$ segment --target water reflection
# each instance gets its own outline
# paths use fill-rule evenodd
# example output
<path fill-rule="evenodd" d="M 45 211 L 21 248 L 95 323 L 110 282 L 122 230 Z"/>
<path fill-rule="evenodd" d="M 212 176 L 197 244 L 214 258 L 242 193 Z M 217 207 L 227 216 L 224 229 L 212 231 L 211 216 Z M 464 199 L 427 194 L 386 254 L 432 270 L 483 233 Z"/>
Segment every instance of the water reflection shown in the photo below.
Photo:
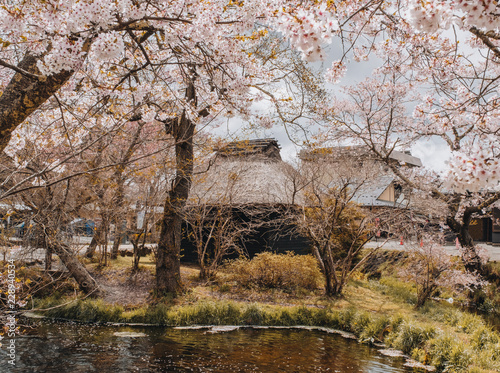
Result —
<path fill-rule="evenodd" d="M 411 372 L 409 368 L 402 367 L 404 361 L 381 356 L 376 350 L 339 336 L 318 331 L 291 329 L 260 329 L 246 328 L 215 334 L 205 330 L 180 329 L 153 327 L 149 328 L 109 327 L 72 324 L 42 323 L 28 335 L 18 337 L 16 341 L 17 349 L 17 365 L 13 372 L 72 372 L 240 372 L 367 372 L 371 373 L 394 372 Z M 2 365 L 6 361 L 4 351 L 1 351 Z M 136 336 L 129 336 L 124 332 L 134 332 Z M 144 337 L 137 333 L 145 333 Z"/>

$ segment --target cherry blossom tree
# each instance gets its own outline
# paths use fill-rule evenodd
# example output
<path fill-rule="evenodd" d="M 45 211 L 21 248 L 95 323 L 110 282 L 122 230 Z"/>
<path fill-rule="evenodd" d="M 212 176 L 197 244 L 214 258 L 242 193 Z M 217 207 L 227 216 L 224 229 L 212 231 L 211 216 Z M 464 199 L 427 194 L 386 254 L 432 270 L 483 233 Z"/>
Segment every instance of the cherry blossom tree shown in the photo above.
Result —
<path fill-rule="evenodd" d="M 162 205 L 165 193 L 163 180 L 165 177 L 165 172 L 158 172 L 159 168 L 155 167 L 141 172 L 134 177 L 128 188 L 127 196 L 134 196 L 136 201 L 136 209 L 135 211 L 137 219 L 131 219 L 127 223 L 126 232 L 133 246 L 133 260 L 132 271 L 139 271 L 139 265 L 140 257 L 145 255 L 150 250 L 145 246 L 148 240 L 157 242 L 157 228 L 159 225 L 162 214 L 158 207 Z M 115 237 L 114 248 L 116 245 L 117 235 L 115 231 Z"/>
<path fill-rule="evenodd" d="M 21 193 L 17 195 L 18 201 L 22 202 L 24 216 L 25 236 L 28 242 L 23 250 L 27 250 L 31 245 L 34 250 L 39 248 L 46 249 L 45 262 L 46 269 L 51 269 L 52 253 L 57 254 L 68 271 L 78 284 L 81 290 L 87 294 L 95 296 L 101 293 L 99 286 L 83 265 L 79 261 L 68 239 L 67 232 L 71 222 L 81 214 L 88 200 L 88 191 L 83 188 L 76 177 L 65 182 L 47 186 L 28 193 Z M 40 173 L 40 168 L 44 169 L 44 165 L 33 162 L 27 166 L 26 171 L 31 171 L 39 175 L 42 183 L 47 172 Z"/>
<path fill-rule="evenodd" d="M 51 141 L 64 141 L 67 136 L 77 143 L 94 126 L 132 117 L 131 103 L 140 104 L 144 121 L 168 124 L 167 132 L 173 135 L 178 151 L 178 175 L 169 200 L 182 205 L 190 184 L 190 142 L 196 126 L 208 126 L 220 112 L 237 113 L 245 118 L 250 116 L 252 103 L 260 99 L 250 88 L 260 86 L 274 79 L 277 70 L 252 53 L 273 28 L 291 37 L 292 44 L 310 61 L 321 56 L 321 45 L 339 28 L 331 12 L 324 4 L 317 8 L 315 3 L 275 1 L 230 2 L 217 0 L 207 2 L 155 0 L 139 3 L 126 0 L 111 3 L 97 0 L 75 2 L 59 1 L 42 3 L 34 1 L 6 3 L 2 6 L 0 30 L 1 44 L 0 57 L 2 95 L 0 99 L 0 120 L 1 146 L 13 158 L 31 140 L 50 129 L 49 124 L 64 126 L 65 135 Z M 174 292 L 178 287 L 178 271 L 173 263 L 178 263 L 178 244 L 173 240 L 160 239 L 160 248 L 165 243 L 173 253 L 171 262 L 163 260 L 164 249 L 159 249 L 158 274 L 158 288 Z M 178 231 L 171 224 L 178 220 L 165 217 L 164 233 Z"/>
<path fill-rule="evenodd" d="M 336 190 L 332 188 L 324 193 L 311 195 L 308 205 L 298 217 L 297 222 L 300 231 L 311 240 L 314 254 L 325 277 L 325 293 L 329 296 L 339 296 L 342 292 L 345 285 L 360 262 L 359 254 L 362 247 L 371 237 L 369 221 L 359 208 L 350 200 L 350 195 L 346 190 Z"/>
<path fill-rule="evenodd" d="M 416 309 L 422 307 L 425 303 L 439 287 L 458 289 L 466 289 L 470 290 L 476 287 L 484 285 L 484 281 L 480 280 L 479 275 L 466 272 L 457 263 L 453 263 L 451 256 L 443 247 L 439 240 L 434 237 L 426 235 L 426 237 L 419 242 L 412 242 L 406 244 L 409 255 L 409 263 L 398 273 L 403 277 L 410 280 L 416 285 L 417 291 L 417 301 L 415 305 Z"/>
<path fill-rule="evenodd" d="M 86 256 L 92 257 L 98 244 L 104 245 L 104 232 L 108 231 L 110 224 L 115 224 L 114 241 L 111 252 L 111 258 L 116 259 L 118 252 L 120 239 L 123 235 L 122 229 L 124 217 L 131 205 L 135 205 L 140 194 L 136 190 L 135 194 L 126 193 L 127 185 L 131 183 L 137 183 L 143 174 L 154 180 L 163 164 L 168 164 L 171 157 L 169 150 L 172 146 L 172 142 L 159 132 L 161 127 L 148 125 L 138 117 L 137 121 L 127 123 L 125 126 L 117 128 L 104 136 L 102 141 L 86 151 L 82 156 L 86 161 L 86 167 L 93 169 L 101 169 L 100 171 L 90 172 L 86 175 L 89 190 L 93 192 L 94 197 L 93 201 L 98 211 L 98 216 L 92 217 L 100 220 L 91 243 L 87 249 Z M 144 187 L 149 184 L 145 183 Z"/>
<path fill-rule="evenodd" d="M 382 69 L 405 69 L 407 90 L 416 82 L 425 83 L 430 96 L 415 111 L 422 134 L 448 136 L 455 152 L 448 180 L 453 180 L 462 190 L 489 186 L 496 183 L 497 115 L 496 85 L 499 53 L 497 48 L 496 3 L 491 0 L 482 0 L 473 6 L 467 1 L 366 0 L 332 1 L 277 1 L 257 0 L 241 2 L 223 0 L 195 1 L 150 0 L 142 2 L 123 0 L 108 2 L 103 0 L 57 1 L 4 1 L 0 9 L 0 148 L 15 160 L 25 144 L 48 132 L 60 133 L 46 142 L 53 145 L 69 141 L 77 145 L 94 126 L 129 120 L 139 109 L 145 122 L 164 126 L 176 144 L 177 174 L 166 204 L 182 207 L 189 192 L 192 169 L 192 137 L 197 129 L 213 127 L 218 117 L 239 115 L 244 121 L 252 117 L 254 104 L 266 98 L 287 108 L 288 92 L 268 89 L 269 82 L 276 82 L 283 76 L 273 62 L 273 53 L 262 59 L 257 53 L 262 42 L 281 35 L 307 61 L 319 60 L 325 55 L 322 46 L 333 41 L 341 41 L 342 57 L 326 70 L 325 79 L 336 83 L 346 71 L 348 59 L 363 60 L 376 53 L 384 61 L 391 61 L 402 49 L 405 63 L 383 64 Z M 179 290 L 178 251 L 178 218 L 165 215 L 164 238 L 160 240 L 157 273 L 159 292 Z M 442 32 L 448 26 L 473 36 L 465 43 L 477 54 L 469 56 Z M 280 120 L 295 120 L 302 115 L 285 115 L 287 110 L 277 110 Z M 269 126 L 269 119 L 261 117 L 260 124 Z M 52 131 L 56 125 L 64 131 Z"/>
<path fill-rule="evenodd" d="M 457 236 L 463 249 L 463 261 L 469 271 L 482 271 L 482 264 L 469 231 L 469 225 L 473 217 L 488 214 L 500 197 L 496 175 L 498 161 L 493 128 L 499 128 L 492 105 L 483 105 L 480 91 L 474 93 L 478 77 L 471 72 L 470 78 L 458 76 L 460 66 L 467 65 L 467 60 L 456 56 L 455 65 L 446 67 L 447 71 L 429 70 L 428 65 L 418 61 L 419 57 L 402 50 L 387 57 L 383 65 L 375 71 L 374 76 L 366 79 L 358 84 L 344 88 L 344 97 L 334 101 L 331 107 L 323 112 L 329 121 L 327 139 L 336 141 L 348 139 L 369 148 L 376 158 L 387 163 L 397 177 L 410 187 L 422 191 L 444 207 L 439 214 L 444 222 Z M 428 171 L 415 169 L 404 171 L 390 160 L 394 150 L 411 148 L 417 142 L 438 136 L 447 143 L 452 153 L 449 170 L 439 175 Z M 433 53 L 433 62 L 438 62 L 450 57 L 454 48 Z M 469 70 L 464 67 L 463 75 Z M 418 80 L 412 77 L 418 73 Z M 441 79 L 446 75 L 446 83 Z M 483 79 L 484 84 L 490 80 Z"/>

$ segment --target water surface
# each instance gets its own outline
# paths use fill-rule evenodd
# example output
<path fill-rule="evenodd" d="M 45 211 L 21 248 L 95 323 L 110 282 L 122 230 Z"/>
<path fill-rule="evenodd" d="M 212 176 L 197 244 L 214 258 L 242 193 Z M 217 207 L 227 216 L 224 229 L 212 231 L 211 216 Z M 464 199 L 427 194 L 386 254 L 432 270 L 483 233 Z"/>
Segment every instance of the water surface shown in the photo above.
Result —
<path fill-rule="evenodd" d="M 337 335 L 315 330 L 286 329 L 243 328 L 213 334 L 209 329 L 177 329 L 166 327 L 117 327 L 61 323 L 42 322 L 26 335 L 16 337 L 17 361 L 14 372 L 45 372 L 49 373 L 106 372 L 268 372 L 366 372 L 374 373 L 411 372 L 410 368 L 403 367 L 404 360 L 382 356 L 376 349 Z M 1 350 L 2 367 L 6 366 L 5 351 Z"/>

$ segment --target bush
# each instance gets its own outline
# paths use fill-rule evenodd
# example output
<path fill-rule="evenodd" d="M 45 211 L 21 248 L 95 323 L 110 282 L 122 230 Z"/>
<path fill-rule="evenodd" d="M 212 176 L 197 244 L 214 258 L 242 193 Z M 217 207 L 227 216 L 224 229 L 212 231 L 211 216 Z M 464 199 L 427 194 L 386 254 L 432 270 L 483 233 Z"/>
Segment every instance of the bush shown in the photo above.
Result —
<path fill-rule="evenodd" d="M 319 267 L 315 258 L 310 255 L 295 255 L 289 251 L 287 254 L 275 254 L 268 252 L 263 252 L 256 255 L 253 259 L 249 260 L 243 258 L 228 262 L 225 266 L 225 270 L 230 273 L 232 280 L 242 287 L 251 288 L 294 290 L 300 288 L 311 290 L 317 289 L 322 280 L 322 276 Z"/>
<path fill-rule="evenodd" d="M 387 344 L 394 348 L 402 351 L 406 354 L 411 354 L 414 349 L 422 347 L 426 341 L 430 339 L 434 336 L 435 332 L 432 327 L 424 327 L 408 321 L 403 321 L 396 329 L 387 336 L 386 341 Z"/>
<path fill-rule="evenodd" d="M 210 325 L 236 325 L 240 324 L 241 316 L 241 311 L 239 306 L 232 302 L 221 301 L 221 302 L 203 301 L 191 305 L 175 308 L 172 309 L 170 315 L 172 325 L 191 325 L 195 324 Z"/>
<path fill-rule="evenodd" d="M 452 310 L 444 315 L 444 321 L 448 324 L 455 327 L 457 331 L 461 331 L 469 334 L 481 328 L 484 324 L 484 322 L 480 316 L 464 312 L 457 310 Z"/>
<path fill-rule="evenodd" d="M 378 342 L 383 342 L 386 334 L 392 329 L 391 325 L 391 321 L 388 317 L 382 316 L 383 317 L 376 318 L 372 320 L 370 319 L 364 326 L 363 324 L 363 329 L 359 331 L 359 339 L 364 342 L 371 342 L 369 343 Z"/>

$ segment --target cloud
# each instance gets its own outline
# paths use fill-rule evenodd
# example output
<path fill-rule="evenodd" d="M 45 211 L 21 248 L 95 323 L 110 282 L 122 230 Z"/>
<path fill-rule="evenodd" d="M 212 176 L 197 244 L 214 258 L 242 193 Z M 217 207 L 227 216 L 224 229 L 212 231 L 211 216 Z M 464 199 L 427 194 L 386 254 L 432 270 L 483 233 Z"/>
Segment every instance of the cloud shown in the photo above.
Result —
<path fill-rule="evenodd" d="M 420 158 L 424 166 L 436 172 L 442 173 L 448 169 L 447 161 L 448 162 L 452 153 L 444 140 L 436 136 L 431 138 L 426 140 L 422 139 L 416 142 L 411 149 L 412 155 Z"/>

